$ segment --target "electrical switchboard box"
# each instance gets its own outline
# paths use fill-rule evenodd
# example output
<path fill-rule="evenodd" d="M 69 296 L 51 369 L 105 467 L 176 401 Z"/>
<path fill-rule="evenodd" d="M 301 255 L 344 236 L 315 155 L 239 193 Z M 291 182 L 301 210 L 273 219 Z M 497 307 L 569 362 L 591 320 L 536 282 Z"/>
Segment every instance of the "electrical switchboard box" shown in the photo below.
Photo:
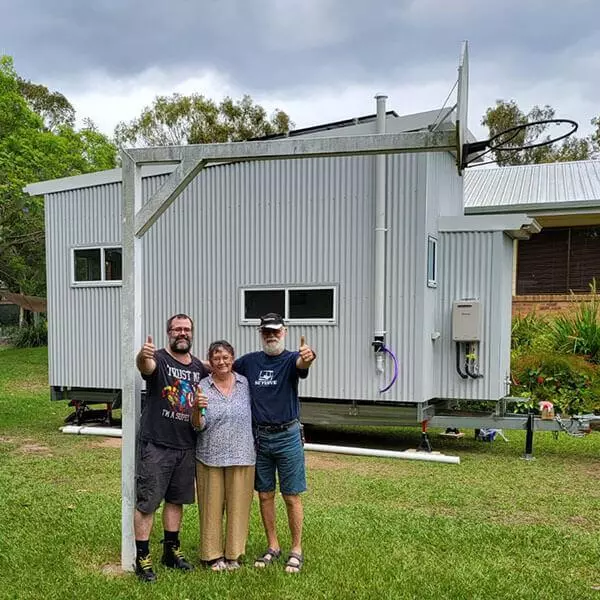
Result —
<path fill-rule="evenodd" d="M 481 305 L 479 300 L 462 300 L 453 302 L 452 317 L 452 339 L 456 342 L 477 342 L 481 341 Z"/>

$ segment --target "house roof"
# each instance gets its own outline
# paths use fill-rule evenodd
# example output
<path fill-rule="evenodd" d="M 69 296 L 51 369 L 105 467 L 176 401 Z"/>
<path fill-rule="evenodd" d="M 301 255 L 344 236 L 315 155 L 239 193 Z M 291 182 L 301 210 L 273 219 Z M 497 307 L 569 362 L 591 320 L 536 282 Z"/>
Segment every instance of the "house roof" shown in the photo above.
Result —
<path fill-rule="evenodd" d="M 374 122 L 376 119 L 376 114 L 372 114 L 370 115 L 337 121 L 309 127 L 293 130 L 286 133 L 278 133 L 252 138 L 248 141 L 255 141 L 275 139 L 282 139 L 287 137 L 291 137 L 330 130 L 359 124 L 367 122 Z M 391 116 L 398 118 L 399 116 L 394 110 L 385 112 L 387 117 Z"/>
<path fill-rule="evenodd" d="M 122 179 L 122 172 L 120 168 L 110 170 L 40 182 L 28 184 L 23 190 L 31 195 L 42 195 L 112 183 L 120 183 Z M 356 135 L 374 133 L 376 114 L 346 120 L 327 123 L 312 127 L 295 130 L 286 134 L 266 136 L 253 141 L 299 136 L 306 137 L 322 137 Z M 412 132 L 426 129 L 438 121 L 442 114 L 443 108 L 429 111 L 400 116 L 394 111 L 386 111 L 386 129 L 388 133 Z M 168 173 L 175 169 L 176 164 L 143 166 L 142 171 L 143 177 Z M 454 113 L 448 113 L 442 120 L 441 127 L 452 127 L 454 120 Z"/>
<path fill-rule="evenodd" d="M 584 209 L 600 209 L 600 160 L 579 161 L 481 169 L 469 169 L 465 172 L 464 191 L 465 214 L 471 214 L 534 211 L 546 212 L 550 211 Z"/>

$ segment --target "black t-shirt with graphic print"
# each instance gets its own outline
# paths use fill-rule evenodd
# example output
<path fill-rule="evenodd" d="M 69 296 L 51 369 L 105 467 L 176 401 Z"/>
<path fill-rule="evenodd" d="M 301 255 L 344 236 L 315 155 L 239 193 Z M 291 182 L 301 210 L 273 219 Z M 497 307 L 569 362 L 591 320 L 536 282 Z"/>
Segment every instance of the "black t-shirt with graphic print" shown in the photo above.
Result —
<path fill-rule="evenodd" d="M 191 423 L 191 401 L 201 380 L 208 375 L 208 371 L 199 359 L 193 356 L 190 364 L 182 364 L 174 358 L 164 348 L 155 352 L 156 370 L 150 375 L 142 375 L 147 382 L 146 397 L 142 412 L 140 426 L 140 439 L 173 448 L 183 449 L 194 448 L 196 443 L 196 434 Z"/>

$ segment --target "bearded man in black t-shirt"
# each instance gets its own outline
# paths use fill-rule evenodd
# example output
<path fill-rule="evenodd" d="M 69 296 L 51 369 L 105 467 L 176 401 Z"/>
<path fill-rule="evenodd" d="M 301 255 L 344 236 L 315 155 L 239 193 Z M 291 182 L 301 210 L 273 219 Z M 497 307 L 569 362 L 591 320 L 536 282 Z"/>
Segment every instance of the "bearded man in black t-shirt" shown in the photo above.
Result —
<path fill-rule="evenodd" d="M 136 358 L 136 364 L 146 383 L 146 396 L 141 415 L 136 483 L 136 508 L 134 518 L 134 527 L 136 542 L 136 573 L 142 581 L 156 582 L 149 550 L 149 539 L 155 512 L 163 500 L 164 549 L 161 562 L 168 567 L 183 570 L 192 570 L 192 566 L 185 558 L 180 549 L 179 533 L 184 505 L 193 503 L 195 496 L 194 482 L 196 433 L 192 425 L 192 413 L 197 423 L 202 418 L 198 413 L 207 403 L 198 384 L 209 373 L 202 362 L 190 353 L 193 337 L 193 321 L 185 314 L 176 314 L 167 321 L 168 346 L 157 351 L 149 335 Z"/>

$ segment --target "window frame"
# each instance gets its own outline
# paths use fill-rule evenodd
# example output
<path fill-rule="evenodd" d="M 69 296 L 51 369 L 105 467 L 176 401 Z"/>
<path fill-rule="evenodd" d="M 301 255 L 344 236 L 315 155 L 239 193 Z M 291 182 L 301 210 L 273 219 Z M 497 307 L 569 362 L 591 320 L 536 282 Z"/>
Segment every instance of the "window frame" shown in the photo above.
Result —
<path fill-rule="evenodd" d="M 122 286 L 122 279 L 116 280 L 107 280 L 105 270 L 105 254 L 106 250 L 111 250 L 116 249 L 121 250 L 121 258 L 122 256 L 122 245 L 111 243 L 102 244 L 75 246 L 71 247 L 70 251 L 71 269 L 71 287 L 75 288 L 86 287 L 118 287 Z M 100 250 L 100 269 L 101 279 L 90 281 L 78 281 L 75 277 L 76 273 L 75 262 L 75 252 L 83 250 Z"/>
<path fill-rule="evenodd" d="M 260 323 L 260 319 L 256 318 L 245 318 L 245 292 L 250 291 L 284 291 L 284 304 L 285 308 L 283 316 L 286 326 L 291 325 L 337 325 L 338 321 L 338 286 L 334 284 L 328 285 L 264 285 L 246 286 L 240 287 L 240 292 L 239 296 L 240 300 L 240 325 L 251 326 L 257 327 Z M 333 290 L 332 307 L 332 318 L 327 318 L 292 319 L 289 317 L 290 305 L 289 291 L 299 291 L 319 290 Z"/>
<path fill-rule="evenodd" d="M 427 274 L 427 287 L 432 288 L 437 288 L 438 284 L 438 258 L 439 254 L 438 249 L 439 245 L 436 237 L 432 235 L 428 235 L 427 242 L 426 264 Z M 433 248 L 434 253 L 432 265 L 433 273 L 430 272 L 430 256 L 431 248 Z"/>

